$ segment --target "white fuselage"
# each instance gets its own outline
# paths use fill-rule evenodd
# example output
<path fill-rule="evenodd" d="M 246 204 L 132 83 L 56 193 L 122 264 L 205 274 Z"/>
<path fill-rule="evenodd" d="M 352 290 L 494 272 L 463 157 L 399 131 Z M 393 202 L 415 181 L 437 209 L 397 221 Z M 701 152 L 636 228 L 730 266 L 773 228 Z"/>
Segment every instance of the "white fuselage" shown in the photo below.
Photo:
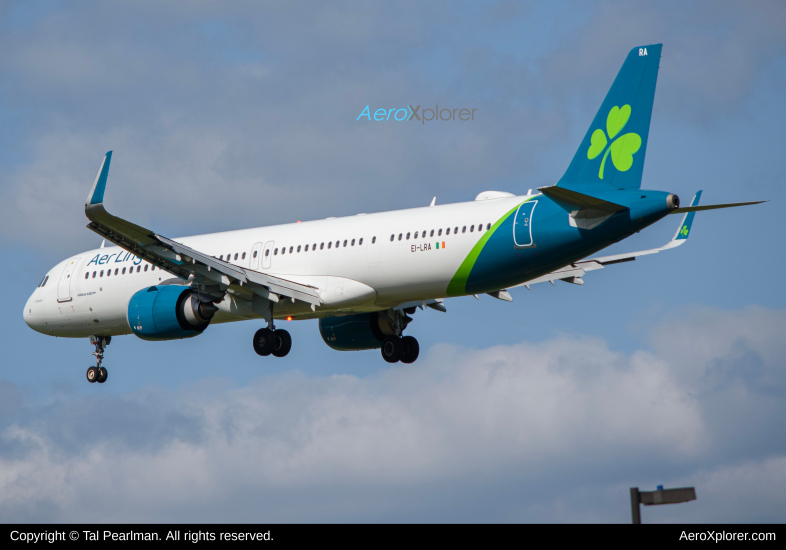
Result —
<path fill-rule="evenodd" d="M 191 248 L 240 266 L 316 287 L 323 303 L 313 312 L 308 304 L 283 299 L 275 305 L 274 317 L 301 319 L 385 309 L 410 301 L 444 298 L 449 281 L 487 228 L 527 197 L 510 197 L 280 225 L 186 237 L 175 240 Z M 107 247 L 84 252 L 67 259 L 50 270 L 47 282 L 35 290 L 25 306 L 24 317 L 27 324 L 39 332 L 56 336 L 83 337 L 94 334 L 115 335 L 132 333 L 127 318 L 128 303 L 133 294 L 152 285 L 187 283 L 117 247 Z M 243 288 L 230 288 L 212 322 L 224 322 L 263 317 L 252 309 L 252 295 Z"/>

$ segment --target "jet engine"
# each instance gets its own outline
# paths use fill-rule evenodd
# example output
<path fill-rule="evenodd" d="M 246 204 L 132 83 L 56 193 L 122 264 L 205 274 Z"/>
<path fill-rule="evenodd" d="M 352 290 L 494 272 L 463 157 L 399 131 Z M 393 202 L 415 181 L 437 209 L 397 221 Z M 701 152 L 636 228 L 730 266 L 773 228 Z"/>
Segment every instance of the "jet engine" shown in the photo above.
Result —
<path fill-rule="evenodd" d="M 330 347 L 336 350 L 343 351 L 378 349 L 382 347 L 382 342 L 386 336 L 394 335 L 395 331 L 388 318 L 376 312 L 335 317 L 326 317 L 319 320 L 319 329 L 324 342 Z"/>
<path fill-rule="evenodd" d="M 209 296 L 200 297 L 200 293 L 193 288 L 176 285 L 166 285 L 162 286 L 153 286 L 136 292 L 129 301 L 127 317 L 128 323 L 134 334 L 145 340 L 165 340 L 190 338 L 203 332 L 218 309 L 210 300 Z"/>

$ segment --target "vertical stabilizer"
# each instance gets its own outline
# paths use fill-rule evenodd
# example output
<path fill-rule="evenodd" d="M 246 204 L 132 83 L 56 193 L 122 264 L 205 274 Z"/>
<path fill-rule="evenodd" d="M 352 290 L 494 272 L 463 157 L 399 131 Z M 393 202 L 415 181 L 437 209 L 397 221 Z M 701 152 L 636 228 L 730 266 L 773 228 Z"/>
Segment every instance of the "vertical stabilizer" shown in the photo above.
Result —
<path fill-rule="evenodd" d="M 557 185 L 564 187 L 589 184 L 607 184 L 619 189 L 640 189 L 662 45 L 639 46 L 631 50 L 565 174 Z"/>

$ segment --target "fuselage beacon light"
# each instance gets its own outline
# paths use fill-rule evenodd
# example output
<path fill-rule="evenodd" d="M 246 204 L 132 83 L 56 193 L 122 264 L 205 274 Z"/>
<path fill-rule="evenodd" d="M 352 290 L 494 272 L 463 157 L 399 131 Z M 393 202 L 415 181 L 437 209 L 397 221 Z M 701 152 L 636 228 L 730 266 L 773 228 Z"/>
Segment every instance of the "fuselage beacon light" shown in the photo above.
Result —
<path fill-rule="evenodd" d="M 170 239 L 106 212 L 104 198 L 112 152 L 107 153 L 85 204 L 88 227 L 114 245 L 76 254 L 53 267 L 30 297 L 24 309 L 24 321 L 37 332 L 58 337 L 90 338 L 98 365 L 87 370 L 87 380 L 102 383 L 108 378 L 102 357 L 112 337 L 132 333 L 146 341 L 197 337 L 215 323 L 245 320 L 265 321 L 253 336 L 253 348 L 258 355 L 284 357 L 293 345 L 289 332 L 274 327 L 275 320 L 319 319 L 319 331 L 326 344 L 336 350 L 380 349 L 384 361 L 410 363 L 418 359 L 419 347 L 415 337 L 402 335 L 418 310 L 446 312 L 446 298 L 482 294 L 511 302 L 510 288 L 557 280 L 581 285 L 587 272 L 680 246 L 687 240 L 696 211 L 745 205 L 755 202 L 699 206 L 700 190 L 689 206 L 681 206 L 677 195 L 662 191 L 640 189 L 661 50 L 659 43 L 631 50 L 569 166 L 557 184 L 522 195 L 493 191 L 482 192 L 471 202 L 426 207 Z M 591 257 L 598 252 L 671 214 L 683 214 L 674 238 L 661 248 L 611 256 Z"/>

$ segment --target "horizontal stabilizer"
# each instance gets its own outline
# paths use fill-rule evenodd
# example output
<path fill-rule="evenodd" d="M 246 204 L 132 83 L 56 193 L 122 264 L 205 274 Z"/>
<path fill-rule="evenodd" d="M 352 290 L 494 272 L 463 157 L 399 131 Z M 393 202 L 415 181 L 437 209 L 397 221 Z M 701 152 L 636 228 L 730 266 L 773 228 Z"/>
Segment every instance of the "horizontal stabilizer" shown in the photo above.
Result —
<path fill-rule="evenodd" d="M 550 186 L 538 188 L 538 190 L 547 196 L 553 199 L 574 205 L 580 209 L 585 209 L 598 210 L 608 214 L 612 214 L 627 209 L 627 207 L 575 191 L 564 187 Z"/>
<path fill-rule="evenodd" d="M 674 214 L 694 212 L 700 211 L 717 209 L 734 207 L 764 203 L 769 201 L 755 201 L 751 202 L 733 203 L 711 205 L 695 206 L 681 207 L 673 210 L 668 214 Z"/>

